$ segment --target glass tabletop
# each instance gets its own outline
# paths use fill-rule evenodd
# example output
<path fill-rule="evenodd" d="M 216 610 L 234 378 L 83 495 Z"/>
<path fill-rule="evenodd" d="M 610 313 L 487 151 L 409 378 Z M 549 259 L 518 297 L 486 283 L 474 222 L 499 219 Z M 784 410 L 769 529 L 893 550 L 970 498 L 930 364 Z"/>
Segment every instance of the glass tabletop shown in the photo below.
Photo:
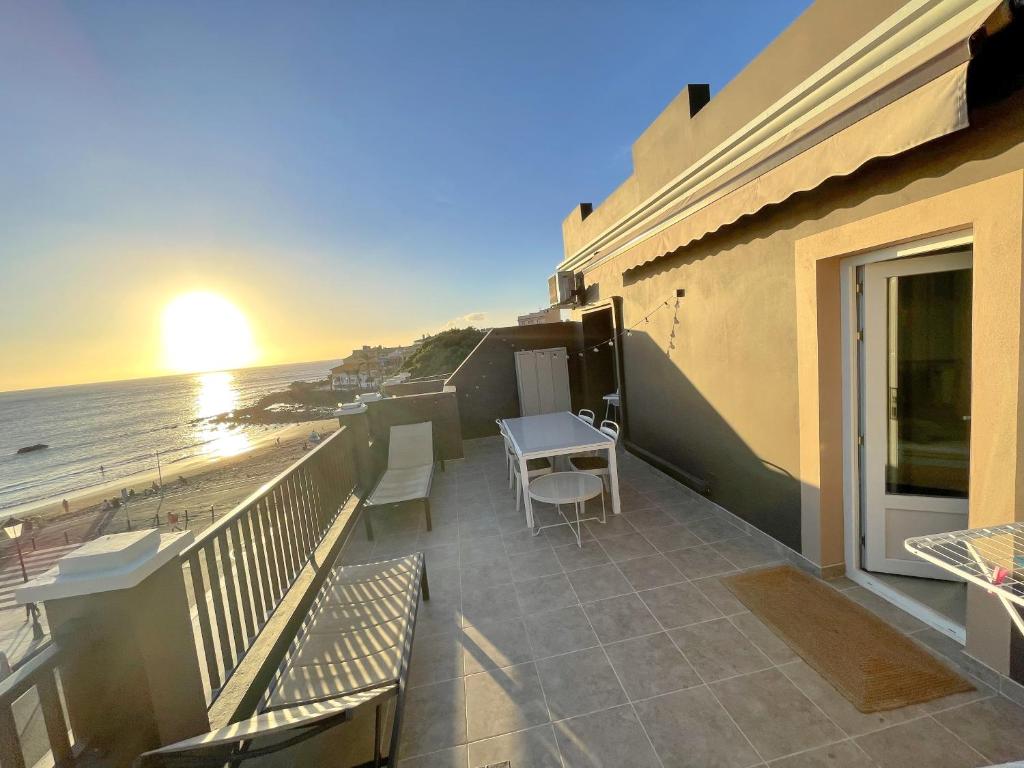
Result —
<path fill-rule="evenodd" d="M 521 455 L 556 455 L 560 453 L 580 452 L 586 450 L 607 448 L 614 444 L 613 439 L 587 424 L 568 411 L 508 419 L 504 423 L 516 450 Z"/>

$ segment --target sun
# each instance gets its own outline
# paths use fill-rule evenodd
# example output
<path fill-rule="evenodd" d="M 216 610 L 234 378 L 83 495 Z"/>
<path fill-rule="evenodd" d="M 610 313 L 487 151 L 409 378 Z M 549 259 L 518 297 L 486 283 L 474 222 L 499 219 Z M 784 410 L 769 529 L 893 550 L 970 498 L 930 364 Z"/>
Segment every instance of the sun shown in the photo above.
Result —
<path fill-rule="evenodd" d="M 259 357 L 247 320 L 243 312 L 223 296 L 207 292 L 193 292 L 177 296 L 166 305 L 162 317 L 162 327 L 164 362 L 168 369 L 178 372 L 194 372 L 223 370 L 244 367 L 253 363 Z"/>

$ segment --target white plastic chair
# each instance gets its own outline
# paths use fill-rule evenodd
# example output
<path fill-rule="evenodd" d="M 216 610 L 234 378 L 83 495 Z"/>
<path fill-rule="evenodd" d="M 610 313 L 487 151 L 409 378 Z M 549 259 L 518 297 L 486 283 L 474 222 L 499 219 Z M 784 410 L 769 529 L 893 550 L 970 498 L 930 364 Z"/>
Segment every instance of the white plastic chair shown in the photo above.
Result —
<path fill-rule="evenodd" d="M 509 486 L 511 490 L 512 461 L 509 452 L 509 442 L 507 437 L 503 420 L 499 418 L 494 420 L 498 428 L 500 437 L 502 438 L 505 450 L 504 455 L 506 462 L 506 470 L 509 475 L 510 484 Z"/>
<path fill-rule="evenodd" d="M 596 417 L 594 411 L 587 409 L 582 409 L 577 413 L 577 418 L 589 425 L 593 427 Z"/>
<path fill-rule="evenodd" d="M 574 471 L 582 472 L 599 476 L 607 489 L 608 477 L 610 473 L 607 457 L 603 455 L 587 455 L 585 456 L 572 456 L 569 460 L 570 465 Z M 599 431 L 613 439 L 616 447 L 619 437 L 619 426 L 616 422 L 606 419 L 601 422 Z M 615 450 L 614 445 L 611 450 Z"/>
<path fill-rule="evenodd" d="M 518 511 L 522 502 L 522 484 L 520 478 L 520 469 L 519 458 L 516 454 L 503 424 L 499 420 L 499 428 L 505 444 L 507 462 L 509 469 L 509 486 L 510 490 L 514 487 L 516 498 L 516 510 Z M 528 482 L 533 479 L 553 472 L 552 462 L 547 458 L 534 458 L 527 460 L 527 478 Z"/>

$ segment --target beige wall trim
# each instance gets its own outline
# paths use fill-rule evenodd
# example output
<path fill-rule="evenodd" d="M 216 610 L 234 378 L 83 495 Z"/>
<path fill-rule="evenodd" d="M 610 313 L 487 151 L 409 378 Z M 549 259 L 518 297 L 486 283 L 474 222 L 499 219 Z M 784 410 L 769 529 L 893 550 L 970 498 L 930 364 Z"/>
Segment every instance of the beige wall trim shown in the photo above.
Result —
<path fill-rule="evenodd" d="M 1016 171 L 802 238 L 795 245 L 802 543 L 803 554 L 814 562 L 835 563 L 844 557 L 848 489 L 844 458 L 851 448 L 843 443 L 843 317 L 840 308 L 842 259 L 962 230 L 972 231 L 974 261 L 972 370 L 972 407 L 970 525 L 974 527 L 1014 520 L 1024 509 L 1024 391 L 1020 386 L 1024 363 L 1021 351 L 1024 304 L 1021 299 L 1024 240 L 1024 171 Z M 1005 616 L 999 619 L 973 590 L 969 594 L 967 630 L 968 651 L 1002 674 L 1008 671 L 1009 625 Z"/>
<path fill-rule="evenodd" d="M 676 202 L 720 181 L 734 170 L 776 142 L 778 136 L 799 137 L 804 126 L 812 126 L 817 119 L 853 94 L 875 91 L 890 84 L 892 73 L 897 72 L 909 61 L 920 63 L 921 56 L 939 55 L 948 48 L 950 32 L 973 26 L 975 30 L 1002 2 L 998 0 L 912 0 L 796 86 L 774 104 L 755 117 L 702 158 L 636 206 L 628 213 L 562 262 L 558 269 L 590 270 L 622 250 L 616 242 L 625 239 L 633 241 L 642 236 L 644 228 Z M 611 253 L 599 253 L 615 245 Z"/>

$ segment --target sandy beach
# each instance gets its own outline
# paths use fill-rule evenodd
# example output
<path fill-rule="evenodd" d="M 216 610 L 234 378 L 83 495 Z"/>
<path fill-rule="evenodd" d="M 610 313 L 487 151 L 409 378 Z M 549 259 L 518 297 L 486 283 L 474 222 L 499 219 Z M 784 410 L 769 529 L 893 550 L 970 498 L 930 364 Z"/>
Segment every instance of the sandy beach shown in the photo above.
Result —
<path fill-rule="evenodd" d="M 143 495 L 158 478 L 155 470 L 93 488 L 69 500 L 69 511 L 65 512 L 60 499 L 20 510 L 16 516 L 27 523 L 22 540 L 37 549 L 89 540 L 99 535 L 155 525 L 166 527 L 169 512 L 179 515 L 178 527 L 182 527 L 188 510 L 189 528 L 198 532 L 227 512 L 263 483 L 271 479 L 301 457 L 310 432 L 314 429 L 326 436 L 338 428 L 336 419 L 290 425 L 260 436 L 249 449 L 234 456 L 219 458 L 196 458 L 167 465 L 163 469 L 163 494 Z M 112 509 L 103 510 L 103 500 L 119 497 L 121 488 L 134 489 L 136 494 L 128 503 Z M 14 548 L 11 542 L 0 542 L 0 561 L 14 555 Z"/>

